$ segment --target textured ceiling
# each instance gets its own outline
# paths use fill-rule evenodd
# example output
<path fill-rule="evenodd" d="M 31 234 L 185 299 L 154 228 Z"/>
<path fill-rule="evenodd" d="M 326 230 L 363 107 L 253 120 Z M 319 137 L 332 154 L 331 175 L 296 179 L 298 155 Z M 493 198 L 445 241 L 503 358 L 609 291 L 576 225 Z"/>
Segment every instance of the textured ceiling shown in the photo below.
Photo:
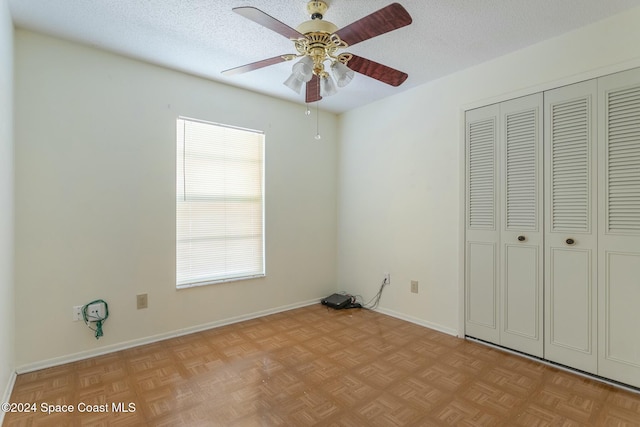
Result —
<path fill-rule="evenodd" d="M 16 26 L 84 43 L 228 84 L 303 103 L 305 99 L 281 84 L 290 74 L 291 62 L 283 63 L 241 75 L 221 76 L 222 70 L 295 51 L 291 42 L 284 37 L 232 12 L 233 7 L 254 6 L 294 28 L 307 19 L 306 0 L 9 0 L 10 8 Z M 351 83 L 336 94 L 320 101 L 320 108 L 336 112 L 343 112 L 535 43 L 561 34 L 640 5 L 640 0 L 400 0 L 414 20 L 411 25 L 355 45 L 347 51 L 408 73 L 409 77 L 402 86 L 395 88 L 358 74 Z M 324 18 L 341 28 L 391 3 L 387 0 L 328 0 L 329 9 Z"/>

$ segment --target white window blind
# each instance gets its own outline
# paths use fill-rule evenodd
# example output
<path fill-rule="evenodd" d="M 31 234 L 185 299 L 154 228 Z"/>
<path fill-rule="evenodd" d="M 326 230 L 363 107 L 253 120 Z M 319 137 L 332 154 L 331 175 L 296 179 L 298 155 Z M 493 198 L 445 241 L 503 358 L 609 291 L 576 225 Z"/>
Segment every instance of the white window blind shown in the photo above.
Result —
<path fill-rule="evenodd" d="M 178 288 L 263 276 L 265 272 L 264 261 L 264 133 L 242 129 L 179 117 L 177 121 L 177 189 L 176 194 L 177 234 L 176 239 L 177 261 L 177 272 L 176 283 Z"/>

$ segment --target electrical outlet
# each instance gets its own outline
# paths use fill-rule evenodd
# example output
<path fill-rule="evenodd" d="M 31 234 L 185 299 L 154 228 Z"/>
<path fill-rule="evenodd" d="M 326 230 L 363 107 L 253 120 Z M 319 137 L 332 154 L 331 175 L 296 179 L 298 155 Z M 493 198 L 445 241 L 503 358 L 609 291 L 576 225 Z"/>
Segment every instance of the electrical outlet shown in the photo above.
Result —
<path fill-rule="evenodd" d="M 104 319 L 106 315 L 106 308 L 103 302 L 98 302 L 100 303 L 95 303 L 88 306 L 86 311 L 88 320 L 93 321 L 97 320 Z"/>
<path fill-rule="evenodd" d="M 82 320 L 82 305 L 78 306 L 74 306 L 73 309 L 73 319 L 74 321 L 78 321 Z"/>
<path fill-rule="evenodd" d="M 384 272 L 384 280 L 386 285 L 389 285 L 391 283 L 390 280 L 390 273 L 386 272 L 385 274 Z"/>
<path fill-rule="evenodd" d="M 148 307 L 148 296 L 145 292 L 145 294 L 140 294 L 136 295 L 136 299 L 137 309 L 143 309 Z"/>
<path fill-rule="evenodd" d="M 418 281 L 412 280 L 411 283 L 411 292 L 414 293 L 418 293 Z"/>

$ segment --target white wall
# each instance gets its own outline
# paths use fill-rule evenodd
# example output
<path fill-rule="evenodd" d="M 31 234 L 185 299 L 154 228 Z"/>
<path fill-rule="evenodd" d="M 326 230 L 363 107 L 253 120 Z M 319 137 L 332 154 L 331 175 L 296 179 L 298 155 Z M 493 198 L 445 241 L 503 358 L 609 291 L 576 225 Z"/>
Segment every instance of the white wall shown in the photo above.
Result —
<path fill-rule="evenodd" d="M 0 0 L 0 399 L 9 398 L 5 394 L 9 392 L 10 384 L 14 370 L 14 288 L 13 265 L 14 258 L 13 241 L 13 220 L 14 216 L 13 175 L 13 93 L 13 26 L 6 0 Z M 0 424 L 2 421 L 2 413 L 0 413 Z"/>
<path fill-rule="evenodd" d="M 640 65 L 640 7 L 626 13 L 522 50 L 345 114 L 340 119 L 338 226 L 338 282 L 341 289 L 370 298 L 377 291 L 384 271 L 391 272 L 391 285 L 385 289 L 381 303 L 383 311 L 452 333 L 458 333 L 461 325 L 460 284 L 463 279 L 461 233 L 462 190 L 461 147 L 464 132 L 463 110 Z M 419 280 L 420 294 L 410 294 L 410 280 Z"/>
<path fill-rule="evenodd" d="M 335 289 L 336 265 L 337 117 L 321 112 L 322 141 L 315 141 L 315 118 L 304 116 L 304 107 L 27 31 L 16 30 L 16 42 L 16 365 L 21 369 L 31 369 L 114 348 L 151 337 L 320 299 Z M 266 278 L 180 290 L 175 290 L 175 121 L 178 115 L 266 131 Z M 107 300 L 111 314 L 104 327 L 104 337 L 97 341 L 82 322 L 72 322 L 72 307 L 99 298 Z M 135 294 L 145 292 L 149 294 L 149 309 L 136 311 Z"/>

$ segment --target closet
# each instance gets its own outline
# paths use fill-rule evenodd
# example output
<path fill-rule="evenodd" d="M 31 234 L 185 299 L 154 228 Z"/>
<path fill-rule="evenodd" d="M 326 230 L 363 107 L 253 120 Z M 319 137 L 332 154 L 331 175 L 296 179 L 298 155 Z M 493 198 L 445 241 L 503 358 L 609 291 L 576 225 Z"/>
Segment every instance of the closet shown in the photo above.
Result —
<path fill-rule="evenodd" d="M 483 340 L 584 371 L 640 387 L 640 203 L 640 70 L 631 70 L 467 111 L 465 147 L 466 167 L 465 244 L 465 335 Z"/>

